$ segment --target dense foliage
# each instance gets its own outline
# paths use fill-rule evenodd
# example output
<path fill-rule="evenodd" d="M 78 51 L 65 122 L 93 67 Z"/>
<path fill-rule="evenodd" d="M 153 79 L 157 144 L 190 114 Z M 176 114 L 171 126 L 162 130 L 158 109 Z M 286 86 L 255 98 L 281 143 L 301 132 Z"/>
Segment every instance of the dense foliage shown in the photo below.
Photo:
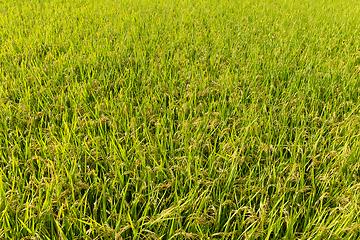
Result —
<path fill-rule="evenodd" d="M 334 0 L 330 1 L 316 0 L 182 0 L 75 0 L 1 0 L 0 8 L 0 239 L 278 239 L 358 239 L 360 235 L 360 165 L 359 161 L 360 127 L 360 34 L 360 9 L 357 1 Z"/>

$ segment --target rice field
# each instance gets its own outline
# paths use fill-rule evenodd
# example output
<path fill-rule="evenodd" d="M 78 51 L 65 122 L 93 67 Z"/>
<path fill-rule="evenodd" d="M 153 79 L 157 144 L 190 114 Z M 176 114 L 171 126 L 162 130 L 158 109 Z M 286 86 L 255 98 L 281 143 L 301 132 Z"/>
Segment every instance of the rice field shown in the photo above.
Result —
<path fill-rule="evenodd" d="M 155 0 L 0 0 L 0 239 L 9 239 L 221 239 L 360 239 L 360 6 L 356 0 Z"/>

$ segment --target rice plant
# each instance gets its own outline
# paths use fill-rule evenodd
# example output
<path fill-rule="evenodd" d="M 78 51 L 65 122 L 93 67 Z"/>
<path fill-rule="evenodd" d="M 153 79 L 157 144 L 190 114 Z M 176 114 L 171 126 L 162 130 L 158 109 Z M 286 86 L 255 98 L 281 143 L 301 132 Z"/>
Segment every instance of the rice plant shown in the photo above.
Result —
<path fill-rule="evenodd" d="M 360 7 L 355 0 L 295 0 L 291 1 L 271 0 L 75 0 L 1 0 L 0 8 L 0 239 L 259 239 L 360 239 L 360 233 L 360 68 Z"/>

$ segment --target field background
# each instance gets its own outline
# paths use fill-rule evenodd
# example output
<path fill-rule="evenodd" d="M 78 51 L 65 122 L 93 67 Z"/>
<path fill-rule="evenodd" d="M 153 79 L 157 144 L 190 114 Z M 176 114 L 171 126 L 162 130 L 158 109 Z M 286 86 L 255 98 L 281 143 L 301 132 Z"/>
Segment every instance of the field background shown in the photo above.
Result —
<path fill-rule="evenodd" d="M 360 127 L 360 12 L 358 2 L 353 0 L 295 0 L 291 1 L 273 0 L 157 0 L 76 0 L 0 0 L 0 239 L 360 239 L 360 165 L 359 161 Z"/>

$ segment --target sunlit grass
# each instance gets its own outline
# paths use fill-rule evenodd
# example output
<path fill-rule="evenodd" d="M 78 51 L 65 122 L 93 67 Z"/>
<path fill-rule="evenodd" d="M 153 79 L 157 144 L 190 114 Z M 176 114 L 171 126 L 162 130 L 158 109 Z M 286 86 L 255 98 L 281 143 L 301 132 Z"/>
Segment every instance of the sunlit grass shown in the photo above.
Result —
<path fill-rule="evenodd" d="M 82 0 L 53 0 L 19 1 L 0 1 L 0 239 L 21 239 L 27 237 L 34 239 L 358 239 L 360 235 L 360 165 L 358 160 L 360 155 L 360 49 L 360 11 L 357 1 L 274 0 L 241 1 L 193 0 L 178 1 Z"/>

